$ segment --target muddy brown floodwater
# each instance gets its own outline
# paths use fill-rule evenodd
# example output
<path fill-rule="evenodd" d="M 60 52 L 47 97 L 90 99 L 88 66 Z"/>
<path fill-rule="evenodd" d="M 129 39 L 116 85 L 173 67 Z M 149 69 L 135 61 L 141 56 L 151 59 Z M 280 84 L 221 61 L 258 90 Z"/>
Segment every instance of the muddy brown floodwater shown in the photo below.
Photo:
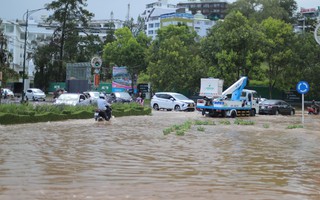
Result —
<path fill-rule="evenodd" d="M 304 128 L 287 129 L 288 125 L 301 124 L 301 113 L 294 116 L 258 116 L 243 119 L 254 121 L 255 125 L 234 125 L 234 119 L 206 118 L 195 112 L 176 112 L 154 111 L 152 116 L 126 117 L 114 118 L 109 122 L 99 123 L 92 119 L 7 126 L 0 126 L 0 200 L 89 199 L 132 199 L 161 200 L 165 199 L 184 200 L 196 199 L 201 200 L 213 199 L 234 200 L 263 199 L 320 200 L 320 116 L 306 115 Z M 174 134 L 164 135 L 163 130 L 173 125 L 181 124 L 187 121 L 204 120 L 215 121 L 215 125 L 201 126 L 205 129 L 201 132 L 197 126 L 193 126 L 183 137 Z M 219 123 L 225 120 L 231 121 L 230 125 Z"/>

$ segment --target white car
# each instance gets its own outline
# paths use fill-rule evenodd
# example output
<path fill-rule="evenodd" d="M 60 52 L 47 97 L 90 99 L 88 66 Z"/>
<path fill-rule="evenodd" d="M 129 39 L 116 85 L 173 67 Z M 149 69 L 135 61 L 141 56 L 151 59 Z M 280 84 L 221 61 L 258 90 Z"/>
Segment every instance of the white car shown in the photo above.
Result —
<path fill-rule="evenodd" d="M 14 98 L 14 94 L 10 89 L 6 88 L 2 88 L 1 91 L 2 95 L 1 93 L 3 99 L 4 98 L 5 98 L 6 95 L 6 99 L 8 97 L 12 98 L 13 96 Z"/>
<path fill-rule="evenodd" d="M 163 109 L 165 109 L 169 111 L 171 110 L 180 111 L 194 111 L 195 109 L 195 103 L 194 101 L 179 93 L 167 92 L 157 92 L 159 93 L 155 93 L 151 100 L 151 107 L 156 110 Z"/>
<path fill-rule="evenodd" d="M 86 98 L 87 97 L 83 94 L 75 93 L 63 93 L 58 97 L 54 103 L 56 105 L 71 105 L 73 106 L 90 105 L 90 99 Z"/>
<path fill-rule="evenodd" d="M 40 99 L 44 101 L 45 101 L 46 95 L 43 91 L 37 88 L 31 88 L 27 89 L 25 96 L 27 101 L 30 100 L 37 101 L 35 100 L 40 100 Z"/>

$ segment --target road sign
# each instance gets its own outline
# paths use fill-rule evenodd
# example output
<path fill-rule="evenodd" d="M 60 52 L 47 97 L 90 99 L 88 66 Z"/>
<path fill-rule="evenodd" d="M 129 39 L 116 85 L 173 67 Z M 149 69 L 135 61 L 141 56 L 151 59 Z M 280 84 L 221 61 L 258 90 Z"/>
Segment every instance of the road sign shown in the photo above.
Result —
<path fill-rule="evenodd" d="M 296 88 L 297 92 L 301 94 L 305 94 L 310 90 L 310 86 L 309 86 L 308 82 L 304 81 L 300 81 L 296 86 Z"/>
<path fill-rule="evenodd" d="M 102 62 L 101 58 L 97 57 L 93 57 L 91 61 L 91 64 L 93 68 L 100 68 L 102 64 Z"/>

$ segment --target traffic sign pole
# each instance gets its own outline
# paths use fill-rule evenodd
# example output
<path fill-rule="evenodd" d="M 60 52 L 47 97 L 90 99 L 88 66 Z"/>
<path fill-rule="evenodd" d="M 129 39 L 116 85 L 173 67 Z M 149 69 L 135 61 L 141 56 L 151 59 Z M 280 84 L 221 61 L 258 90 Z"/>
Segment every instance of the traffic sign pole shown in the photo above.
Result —
<path fill-rule="evenodd" d="M 297 92 L 301 94 L 302 96 L 302 124 L 304 124 L 304 94 L 305 94 L 310 90 L 310 86 L 309 86 L 308 82 L 304 81 L 300 81 L 296 86 L 296 88 Z"/>
<path fill-rule="evenodd" d="M 302 94 L 302 124 L 304 124 L 304 94 Z"/>

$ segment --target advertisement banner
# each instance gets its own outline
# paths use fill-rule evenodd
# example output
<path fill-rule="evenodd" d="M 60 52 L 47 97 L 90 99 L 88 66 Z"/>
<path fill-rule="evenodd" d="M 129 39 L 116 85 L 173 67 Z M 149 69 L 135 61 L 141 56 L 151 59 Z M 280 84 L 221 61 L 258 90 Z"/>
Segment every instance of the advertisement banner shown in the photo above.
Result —
<path fill-rule="evenodd" d="M 131 89 L 131 85 L 132 81 L 130 78 L 130 76 L 127 71 L 126 67 L 113 67 L 112 85 L 112 90 L 113 92 L 130 91 Z M 134 88 L 136 91 L 136 86 Z"/>

